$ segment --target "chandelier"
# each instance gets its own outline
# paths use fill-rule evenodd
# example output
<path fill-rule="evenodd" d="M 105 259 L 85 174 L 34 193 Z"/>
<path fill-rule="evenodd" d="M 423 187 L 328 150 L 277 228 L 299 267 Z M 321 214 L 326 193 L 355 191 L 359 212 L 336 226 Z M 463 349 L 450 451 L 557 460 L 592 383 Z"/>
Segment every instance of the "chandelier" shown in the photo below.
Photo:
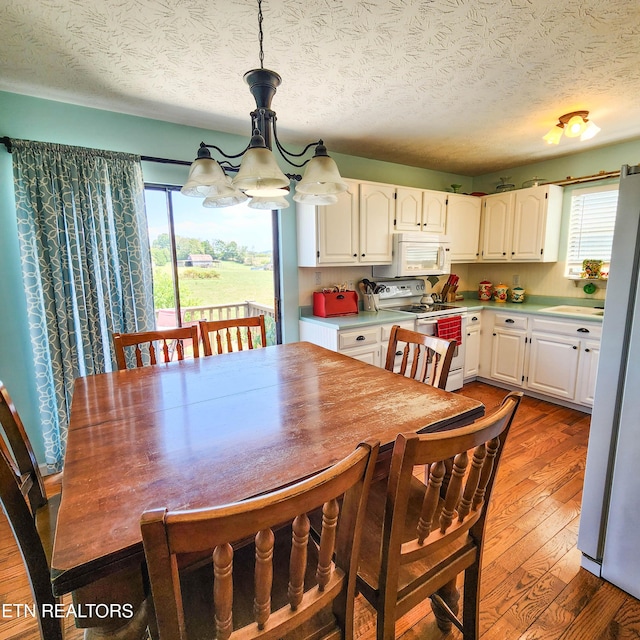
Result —
<path fill-rule="evenodd" d="M 299 153 L 287 151 L 278 139 L 275 112 L 271 108 L 271 102 L 282 79 L 276 72 L 264 68 L 262 0 L 258 0 L 259 54 L 260 68 L 251 70 L 243 75 L 256 102 L 256 109 L 250 113 L 253 136 L 244 151 L 234 155 L 228 154 L 216 145 L 201 143 L 195 160 L 191 165 L 187 181 L 180 191 L 186 196 L 204 197 L 203 207 L 227 207 L 249 200 L 248 207 L 260 209 L 280 209 L 290 206 L 284 196 L 289 193 L 291 179 L 298 181 L 293 200 L 311 204 L 331 204 L 337 202 L 337 194 L 348 189 L 341 177 L 335 161 L 329 156 L 322 139 L 310 143 Z M 284 160 L 293 167 L 300 168 L 307 166 L 304 175 L 283 173 L 272 152 L 273 142 Z M 219 162 L 212 157 L 210 148 L 225 158 Z M 313 157 L 300 162 L 313 146 L 315 150 Z M 233 164 L 239 157 L 241 163 Z M 236 173 L 232 179 L 230 173 Z"/>
<path fill-rule="evenodd" d="M 594 122 L 588 119 L 589 111 L 577 111 L 560 116 L 558 123 L 542 138 L 549 144 L 559 144 L 561 138 L 563 134 L 567 137 L 575 137 L 580 136 L 581 141 L 587 140 L 593 138 L 601 129 L 596 126 Z"/>

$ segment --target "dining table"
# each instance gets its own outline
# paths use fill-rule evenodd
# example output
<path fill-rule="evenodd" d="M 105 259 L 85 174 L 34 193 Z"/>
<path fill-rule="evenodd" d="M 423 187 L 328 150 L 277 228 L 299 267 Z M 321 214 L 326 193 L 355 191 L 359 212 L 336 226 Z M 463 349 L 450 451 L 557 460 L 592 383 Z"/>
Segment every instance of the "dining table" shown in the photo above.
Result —
<path fill-rule="evenodd" d="M 75 380 L 63 474 L 61 499 L 51 565 L 52 584 L 55 595 L 71 593 L 78 625 L 105 637 L 136 637 L 135 623 L 145 627 L 148 605 L 140 517 L 145 510 L 165 507 L 171 510 L 192 509 L 232 503 L 286 486 L 323 470 L 350 454 L 360 442 L 373 438 L 381 443 L 377 475 L 386 473 L 396 435 L 402 432 L 431 432 L 466 425 L 485 414 L 481 401 L 447 392 L 304 341 L 95 375 Z M 122 635 L 120 627 L 131 625 L 131 636 Z"/>

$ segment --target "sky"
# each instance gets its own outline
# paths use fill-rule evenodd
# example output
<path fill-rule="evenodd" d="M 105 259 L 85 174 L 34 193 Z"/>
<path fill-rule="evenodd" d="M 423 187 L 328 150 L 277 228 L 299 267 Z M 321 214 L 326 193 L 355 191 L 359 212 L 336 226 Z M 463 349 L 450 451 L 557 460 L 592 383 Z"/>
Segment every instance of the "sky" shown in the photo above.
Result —
<path fill-rule="evenodd" d="M 176 235 L 212 241 L 217 238 L 225 242 L 236 241 L 239 246 L 245 246 L 250 250 L 259 252 L 272 250 L 272 211 L 252 209 L 243 204 L 225 208 L 206 208 L 202 206 L 202 199 L 184 196 L 177 191 L 172 191 L 173 201 L 174 224 Z M 167 208 L 165 192 L 157 190 L 146 190 L 145 195 L 150 239 L 151 243 L 162 233 L 168 233 Z"/>

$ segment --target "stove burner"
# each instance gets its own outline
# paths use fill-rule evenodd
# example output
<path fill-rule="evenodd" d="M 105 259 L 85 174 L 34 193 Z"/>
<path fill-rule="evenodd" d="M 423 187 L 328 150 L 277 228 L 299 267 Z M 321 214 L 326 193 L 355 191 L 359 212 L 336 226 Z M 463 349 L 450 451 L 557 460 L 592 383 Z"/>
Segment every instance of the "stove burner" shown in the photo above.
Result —
<path fill-rule="evenodd" d="M 394 310 L 401 311 L 417 313 L 425 313 L 437 311 L 456 310 L 460 308 L 455 306 L 443 304 L 434 304 L 430 305 L 418 304 L 413 304 L 396 307 L 393 307 Z"/>

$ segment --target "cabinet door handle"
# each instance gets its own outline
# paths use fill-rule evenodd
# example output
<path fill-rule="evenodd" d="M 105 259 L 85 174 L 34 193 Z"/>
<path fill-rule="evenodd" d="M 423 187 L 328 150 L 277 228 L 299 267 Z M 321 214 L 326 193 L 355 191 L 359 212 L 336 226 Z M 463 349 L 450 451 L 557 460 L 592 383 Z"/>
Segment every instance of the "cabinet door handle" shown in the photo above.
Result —
<path fill-rule="evenodd" d="M 366 340 L 366 337 L 364 335 L 360 335 L 355 339 L 358 341 L 362 341 Z"/>
<path fill-rule="evenodd" d="M 591 349 L 587 348 L 586 347 L 585 352 L 589 353 L 587 352 L 590 352 L 590 350 Z"/>
<path fill-rule="evenodd" d="M 401 356 L 403 352 L 402 351 L 398 351 L 394 354 L 397 356 Z"/>
<path fill-rule="evenodd" d="M 365 257 L 365 254 L 363 253 L 362 252 L 361 257 Z"/>
<path fill-rule="evenodd" d="M 357 253 L 355 253 L 354 252 L 353 257 L 357 257 Z"/>
<path fill-rule="evenodd" d="M 491 334 L 495 337 L 497 334 L 495 333 Z"/>
<path fill-rule="evenodd" d="M 471 319 L 472 321 L 476 321 L 478 320 L 477 316 L 473 316 Z"/>
<path fill-rule="evenodd" d="M 577 332 L 584 333 L 588 333 L 590 332 L 589 329 L 583 328 L 579 328 L 578 327 Z"/>
<path fill-rule="evenodd" d="M 505 320 L 505 323 L 510 323 L 510 324 L 515 322 L 516 321 L 510 318 Z"/>
<path fill-rule="evenodd" d="M 573 344 L 572 349 L 577 350 L 578 347 L 574 345 Z"/>

